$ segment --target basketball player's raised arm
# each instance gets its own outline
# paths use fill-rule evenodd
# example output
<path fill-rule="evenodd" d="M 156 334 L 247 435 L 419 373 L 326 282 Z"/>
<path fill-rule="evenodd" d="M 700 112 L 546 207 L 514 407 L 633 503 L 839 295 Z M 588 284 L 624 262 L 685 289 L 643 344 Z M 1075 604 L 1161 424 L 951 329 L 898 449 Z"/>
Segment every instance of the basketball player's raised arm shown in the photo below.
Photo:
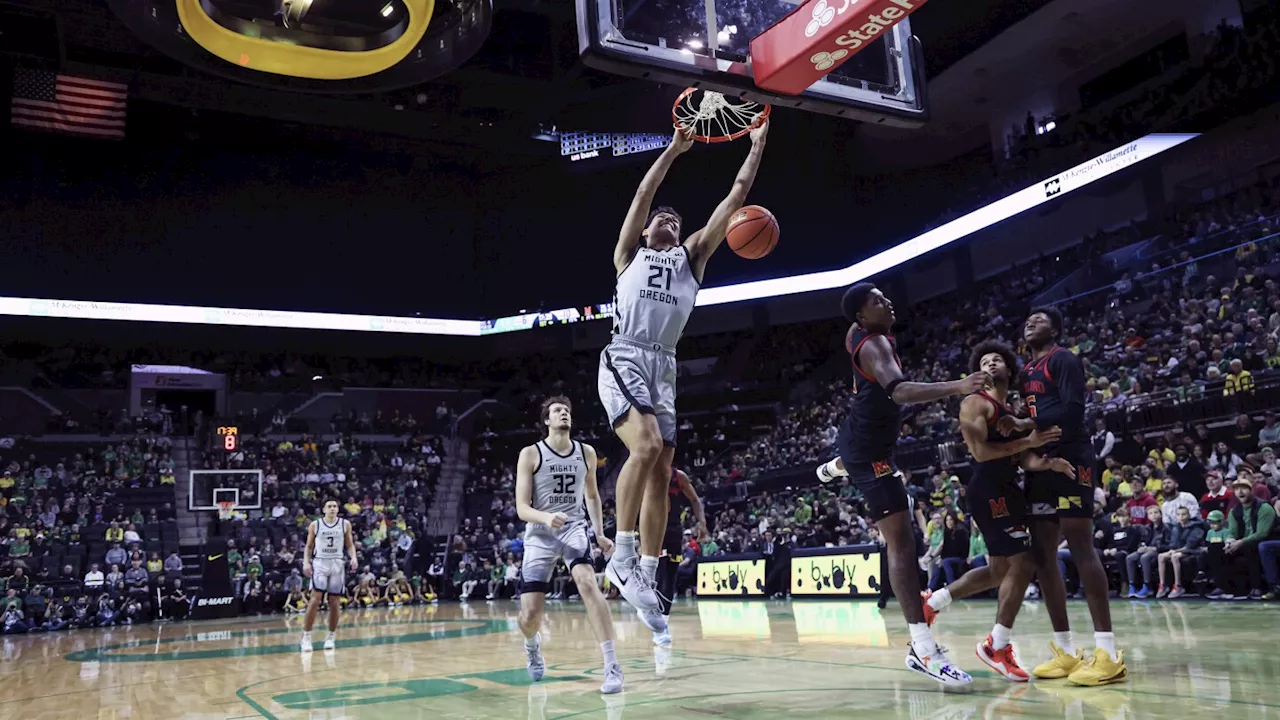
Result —
<path fill-rule="evenodd" d="M 643 241 L 642 237 L 654 197 L 675 158 L 690 148 L 692 144 L 691 132 L 677 129 L 673 135 L 672 142 L 648 170 L 636 191 L 621 229 L 615 249 L 614 258 L 616 272 L 620 275 L 631 260 L 637 248 Z"/>
<path fill-rule="evenodd" d="M 906 382 L 887 338 L 882 335 L 870 335 L 862 345 L 858 355 L 859 367 L 889 392 L 892 400 L 899 405 L 931 402 L 952 396 L 972 394 L 989 384 L 990 378 L 986 372 L 976 372 L 961 380 L 931 383 Z"/>
<path fill-rule="evenodd" d="M 538 450 L 532 446 L 527 446 L 522 449 L 518 460 L 516 478 L 516 505 L 518 517 L 526 522 L 536 523 L 549 526 L 552 524 L 552 514 L 537 510 L 532 507 L 534 476 L 538 463 Z"/>
<path fill-rule="evenodd" d="M 700 498 L 687 475 L 682 471 L 676 471 L 677 483 L 681 491 L 689 501 L 691 509 L 697 522 L 702 534 L 700 537 L 705 537 L 709 532 L 704 512 L 704 508 Z"/>
<path fill-rule="evenodd" d="M 971 395 L 962 401 L 960 411 L 960 423 L 962 436 L 975 461 L 984 462 L 1012 456 L 1030 449 L 1039 447 L 1058 438 L 1062 432 L 1056 428 L 1050 428 L 1043 431 L 1034 431 L 1025 438 L 998 443 L 988 442 L 988 426 L 994 409 L 990 402 L 977 395 Z"/>
<path fill-rule="evenodd" d="M 312 560 L 316 536 L 316 524 L 313 520 L 308 526 L 308 534 L 304 549 L 303 568 L 305 576 L 310 577 L 312 573 Z"/>
<path fill-rule="evenodd" d="M 751 148 L 738 173 L 728 194 L 713 212 L 705 227 L 691 235 L 685 244 L 694 263 L 695 277 L 701 280 L 707 261 L 725 239 L 730 217 L 743 206 L 756 177 L 768 133 L 769 125 L 767 120 L 758 127 L 751 131 Z"/>

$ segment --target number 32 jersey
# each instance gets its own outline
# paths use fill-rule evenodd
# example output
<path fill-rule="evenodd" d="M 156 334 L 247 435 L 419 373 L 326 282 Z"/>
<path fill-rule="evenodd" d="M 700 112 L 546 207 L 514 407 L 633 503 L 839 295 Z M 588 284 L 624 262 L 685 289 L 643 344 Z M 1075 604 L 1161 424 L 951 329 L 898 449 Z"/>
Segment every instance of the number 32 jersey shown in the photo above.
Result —
<path fill-rule="evenodd" d="M 680 338 L 693 308 L 700 285 L 694 274 L 692 263 L 687 249 L 682 245 L 659 251 L 643 246 L 638 248 L 632 260 L 618 277 L 615 295 L 615 320 L 613 333 L 646 344 L 655 344 L 674 349 Z"/>
<path fill-rule="evenodd" d="M 526 535 L 562 535 L 576 527 L 585 526 L 584 484 L 588 469 L 582 443 L 573 440 L 567 454 L 561 454 L 547 444 L 545 440 L 534 444 L 539 454 L 539 463 L 534 473 L 531 503 L 533 509 L 549 513 L 563 513 L 570 519 L 558 532 L 545 525 L 534 523 L 527 524 Z"/>

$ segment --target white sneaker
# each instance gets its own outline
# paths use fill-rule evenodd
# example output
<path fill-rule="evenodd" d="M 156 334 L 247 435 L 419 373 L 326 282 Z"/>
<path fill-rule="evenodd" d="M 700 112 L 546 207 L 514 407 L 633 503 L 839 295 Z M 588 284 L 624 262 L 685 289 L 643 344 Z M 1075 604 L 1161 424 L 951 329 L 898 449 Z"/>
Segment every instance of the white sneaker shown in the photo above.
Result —
<path fill-rule="evenodd" d="M 654 655 L 655 675 L 661 678 L 666 676 L 670 667 L 671 661 L 671 649 L 668 645 L 659 646 L 654 648 Z"/>
<path fill-rule="evenodd" d="M 637 610 L 637 614 L 646 627 L 656 635 L 667 631 L 668 624 L 665 616 L 658 610 L 647 611 L 641 610 Z"/>
<path fill-rule="evenodd" d="M 545 672 L 545 662 L 540 650 L 540 633 L 536 633 L 534 640 L 535 644 L 532 648 L 526 644 L 525 649 L 527 657 L 527 666 L 528 672 L 532 680 L 536 682 L 541 680 L 544 676 Z"/>
<path fill-rule="evenodd" d="M 615 694 L 622 691 L 624 679 L 620 665 L 615 663 L 606 667 L 605 680 L 600 689 L 601 694 Z"/>
<path fill-rule="evenodd" d="M 657 632 L 653 633 L 653 642 L 656 646 L 669 647 L 673 642 L 669 631 L 665 630 L 659 633 Z"/>
<path fill-rule="evenodd" d="M 308 653 L 313 651 L 313 646 L 310 633 L 303 633 L 301 641 L 301 652 Z"/>
<path fill-rule="evenodd" d="M 818 466 L 816 470 L 816 476 L 821 483 L 828 483 L 839 477 L 847 477 L 847 473 L 843 475 L 833 471 L 830 465 L 832 463 L 828 462 Z"/>
<path fill-rule="evenodd" d="M 334 634 L 330 633 L 326 638 L 323 645 L 323 650 L 332 650 L 336 648 L 336 638 Z"/>
<path fill-rule="evenodd" d="M 918 672 L 946 686 L 964 686 L 972 683 L 972 679 L 968 674 L 954 666 L 947 657 L 944 649 L 940 645 L 932 655 L 923 657 L 918 655 L 913 644 L 911 643 L 905 665 L 910 669 Z"/>
<path fill-rule="evenodd" d="M 635 555 L 621 559 L 616 553 L 606 567 L 606 575 L 613 586 L 617 588 L 625 600 L 638 610 L 645 611 L 657 611 L 659 604 L 656 591 L 651 580 L 639 569 L 639 558 Z"/>

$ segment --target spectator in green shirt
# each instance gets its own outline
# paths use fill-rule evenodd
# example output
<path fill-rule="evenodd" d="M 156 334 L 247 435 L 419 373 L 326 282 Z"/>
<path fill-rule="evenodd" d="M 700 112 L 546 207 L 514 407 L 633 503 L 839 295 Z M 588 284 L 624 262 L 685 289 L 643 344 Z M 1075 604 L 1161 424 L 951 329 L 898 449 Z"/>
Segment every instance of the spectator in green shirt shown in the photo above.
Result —
<path fill-rule="evenodd" d="M 808 504 L 802 500 L 794 513 L 793 520 L 794 524 L 798 526 L 807 526 L 812 518 L 812 510 Z"/>
<path fill-rule="evenodd" d="M 968 557 L 970 568 L 979 568 L 988 565 L 988 552 L 984 537 L 975 524 L 972 527 Z"/>

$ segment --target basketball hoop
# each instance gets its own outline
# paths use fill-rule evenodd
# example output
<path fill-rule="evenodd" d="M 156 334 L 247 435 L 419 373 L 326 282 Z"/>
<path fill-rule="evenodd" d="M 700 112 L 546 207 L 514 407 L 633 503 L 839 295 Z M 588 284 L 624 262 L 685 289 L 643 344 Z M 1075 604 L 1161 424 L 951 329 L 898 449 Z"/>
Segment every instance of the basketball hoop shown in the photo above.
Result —
<path fill-rule="evenodd" d="M 229 520 L 233 518 L 234 514 L 235 501 L 220 502 L 217 503 L 218 509 L 218 516 L 220 520 Z"/>
<path fill-rule="evenodd" d="M 771 113 L 771 105 L 728 97 L 718 92 L 691 87 L 683 91 L 677 98 L 673 107 L 673 122 L 677 128 L 692 130 L 694 140 L 707 143 L 719 143 L 733 141 L 747 134 Z"/>

